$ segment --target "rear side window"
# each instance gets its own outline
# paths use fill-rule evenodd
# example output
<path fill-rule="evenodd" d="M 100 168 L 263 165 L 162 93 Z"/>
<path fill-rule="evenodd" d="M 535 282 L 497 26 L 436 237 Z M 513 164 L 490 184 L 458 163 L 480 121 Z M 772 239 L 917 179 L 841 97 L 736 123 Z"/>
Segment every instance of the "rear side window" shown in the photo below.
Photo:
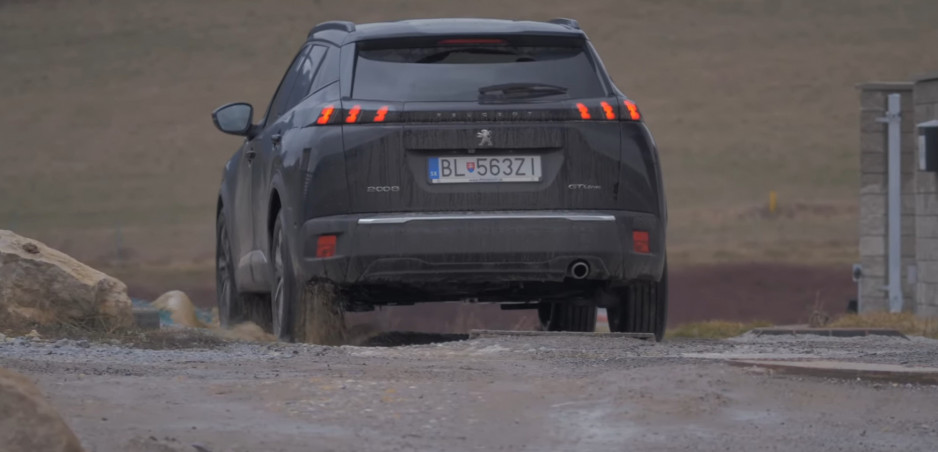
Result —
<path fill-rule="evenodd" d="M 300 74 L 298 75 L 290 96 L 289 103 L 287 108 L 291 108 L 297 104 L 309 94 L 316 72 L 327 50 L 326 47 L 317 45 L 313 47 L 308 56 L 300 67 Z"/>
<path fill-rule="evenodd" d="M 310 46 L 305 46 L 297 55 L 285 74 L 272 100 L 265 118 L 266 123 L 272 123 L 278 119 L 288 108 L 289 98 L 296 80 L 300 73 L 301 68 L 307 60 L 307 55 L 310 49 Z"/>
<path fill-rule="evenodd" d="M 315 80 L 310 89 L 310 93 L 317 92 L 323 87 L 339 79 L 339 54 L 338 49 L 333 47 L 329 49 L 316 75 Z"/>
<path fill-rule="evenodd" d="M 581 41 L 571 41 L 565 44 L 533 45 L 529 41 L 520 46 L 498 39 L 440 39 L 430 44 L 390 47 L 386 45 L 372 46 L 367 43 L 359 43 L 352 94 L 355 99 L 394 101 L 474 101 L 480 98 L 479 88 L 495 85 L 519 83 L 552 85 L 567 88 L 565 93 L 537 99 L 541 101 L 574 98 L 603 97 L 605 93 L 592 60 Z"/>

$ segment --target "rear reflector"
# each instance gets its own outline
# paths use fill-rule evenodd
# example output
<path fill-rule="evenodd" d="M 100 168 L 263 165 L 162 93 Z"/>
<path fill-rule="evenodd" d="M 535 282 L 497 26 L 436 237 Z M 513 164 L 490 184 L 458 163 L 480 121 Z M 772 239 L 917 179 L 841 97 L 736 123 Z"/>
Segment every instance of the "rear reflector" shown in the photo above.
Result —
<path fill-rule="evenodd" d="M 580 115 L 581 120 L 582 119 L 587 120 L 591 119 L 591 116 L 588 107 L 587 107 L 582 103 L 577 103 L 576 105 Z"/>
<path fill-rule="evenodd" d="M 649 254 L 650 252 L 649 231 L 644 231 L 634 230 L 633 233 L 633 248 L 634 252 L 644 254 Z"/>
<path fill-rule="evenodd" d="M 628 112 L 628 119 L 635 121 L 641 120 L 641 115 L 635 103 L 629 100 L 624 100 L 624 104 Z"/>
<path fill-rule="evenodd" d="M 330 105 L 323 108 L 322 109 L 316 123 L 321 125 L 329 123 L 331 117 L 334 111 L 334 105 Z"/>
<path fill-rule="evenodd" d="M 336 253 L 336 247 L 337 237 L 334 235 L 324 235 L 318 237 L 317 244 L 317 248 L 316 257 L 321 258 L 333 257 Z"/>

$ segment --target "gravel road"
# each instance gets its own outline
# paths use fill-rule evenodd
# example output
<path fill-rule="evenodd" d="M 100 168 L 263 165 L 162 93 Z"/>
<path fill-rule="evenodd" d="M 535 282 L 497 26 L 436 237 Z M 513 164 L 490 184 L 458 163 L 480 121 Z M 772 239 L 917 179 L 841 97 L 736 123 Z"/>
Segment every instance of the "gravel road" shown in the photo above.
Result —
<path fill-rule="evenodd" d="M 548 335 L 534 337 L 489 337 L 422 345 L 386 347 L 326 347 L 306 345 L 226 343 L 211 349 L 149 350 L 66 340 L 50 342 L 17 338 L 0 341 L 0 365 L 34 377 L 91 452 L 122 451 L 442 451 L 697 450 L 862 451 L 871 450 L 938 451 L 938 387 L 775 375 L 762 370 L 726 365 L 724 357 L 804 358 L 809 357 L 938 367 L 938 341 L 916 338 L 743 337 L 722 341 L 671 341 L 658 344 L 623 338 Z"/>

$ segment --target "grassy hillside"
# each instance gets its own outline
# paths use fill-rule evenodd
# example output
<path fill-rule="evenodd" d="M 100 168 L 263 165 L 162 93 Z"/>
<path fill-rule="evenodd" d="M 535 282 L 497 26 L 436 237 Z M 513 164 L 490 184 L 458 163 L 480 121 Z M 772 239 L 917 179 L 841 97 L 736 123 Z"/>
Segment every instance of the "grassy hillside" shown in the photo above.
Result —
<path fill-rule="evenodd" d="M 0 2 L 0 149 L 0 228 L 11 228 L 127 276 L 143 268 L 168 274 L 209 275 L 213 253 L 213 208 L 222 165 L 239 141 L 214 130 L 208 113 L 227 101 L 246 100 L 263 109 L 292 54 L 315 22 L 339 18 L 362 22 L 416 17 L 457 16 L 546 19 L 557 16 L 576 17 L 591 36 L 618 84 L 638 102 L 656 135 L 663 157 L 671 214 L 672 261 L 675 266 L 718 261 L 762 260 L 841 264 L 855 259 L 858 123 L 857 82 L 905 78 L 938 69 L 938 9 L 932 0 L 596 0 L 576 2 L 548 0 L 476 1 L 407 0 L 281 1 L 275 4 L 238 0 L 167 0 L 152 2 L 123 0 L 7 1 Z M 778 190 L 782 214 L 776 219 L 763 214 L 769 190 Z"/>

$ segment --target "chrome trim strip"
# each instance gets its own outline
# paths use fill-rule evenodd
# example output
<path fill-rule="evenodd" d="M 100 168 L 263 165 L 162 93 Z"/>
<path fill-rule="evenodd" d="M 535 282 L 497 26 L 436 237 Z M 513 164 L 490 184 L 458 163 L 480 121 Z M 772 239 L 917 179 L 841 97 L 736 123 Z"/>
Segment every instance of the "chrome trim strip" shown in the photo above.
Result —
<path fill-rule="evenodd" d="M 392 224 L 404 224 L 413 221 L 467 220 L 529 220 L 542 219 L 576 221 L 607 222 L 614 222 L 616 217 L 612 215 L 592 214 L 536 214 L 532 213 L 526 214 L 495 214 L 433 215 L 395 216 L 364 218 L 358 219 L 357 223 L 361 225 Z"/>

